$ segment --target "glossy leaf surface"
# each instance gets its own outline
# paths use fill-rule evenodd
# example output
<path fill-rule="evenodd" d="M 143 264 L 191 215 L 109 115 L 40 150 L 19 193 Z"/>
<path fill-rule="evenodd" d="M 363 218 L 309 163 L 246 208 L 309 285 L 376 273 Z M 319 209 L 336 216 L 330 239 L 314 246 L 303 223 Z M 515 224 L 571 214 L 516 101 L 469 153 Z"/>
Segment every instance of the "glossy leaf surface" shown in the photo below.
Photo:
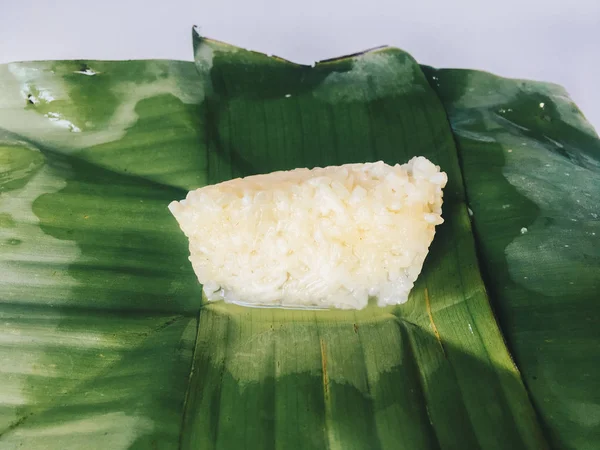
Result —
<path fill-rule="evenodd" d="M 548 85 L 507 80 L 472 71 L 438 71 L 418 65 L 410 55 L 390 47 L 305 67 L 195 36 L 195 64 L 173 61 L 76 61 L 21 63 L 0 66 L 0 320 L 0 448 L 182 448 L 189 449 L 274 448 L 340 449 L 593 448 L 599 404 L 594 361 L 598 361 L 598 314 L 594 304 L 600 270 L 598 254 L 599 140 L 567 98 Z M 283 169 L 380 160 L 400 164 L 415 155 L 425 155 L 448 173 L 444 217 L 410 301 L 401 307 L 355 311 L 307 311 L 245 308 L 221 303 L 202 305 L 200 290 L 187 259 L 187 244 L 165 205 L 194 188 L 235 177 Z M 491 306 L 497 311 L 502 330 L 498 328 Z M 504 337 L 520 368 L 512 362 Z M 472 228 L 466 201 L 474 214 Z"/>

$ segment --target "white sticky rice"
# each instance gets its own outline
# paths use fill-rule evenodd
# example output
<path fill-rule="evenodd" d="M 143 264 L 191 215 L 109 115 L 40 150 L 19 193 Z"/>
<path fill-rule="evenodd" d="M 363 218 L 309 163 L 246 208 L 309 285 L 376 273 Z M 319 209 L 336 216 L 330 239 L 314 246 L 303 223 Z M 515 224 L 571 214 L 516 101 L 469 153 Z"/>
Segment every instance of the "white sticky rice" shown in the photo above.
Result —
<path fill-rule="evenodd" d="M 420 271 L 435 233 L 435 226 L 442 223 L 442 189 L 448 180 L 446 174 L 424 157 L 415 157 L 406 164 L 391 166 L 381 162 L 287 171 L 236 179 L 189 192 L 185 200 L 171 202 L 169 208 L 189 240 L 190 260 L 207 299 L 261 306 L 362 308 L 367 305 L 369 297 L 375 297 L 379 306 L 405 303 Z"/>

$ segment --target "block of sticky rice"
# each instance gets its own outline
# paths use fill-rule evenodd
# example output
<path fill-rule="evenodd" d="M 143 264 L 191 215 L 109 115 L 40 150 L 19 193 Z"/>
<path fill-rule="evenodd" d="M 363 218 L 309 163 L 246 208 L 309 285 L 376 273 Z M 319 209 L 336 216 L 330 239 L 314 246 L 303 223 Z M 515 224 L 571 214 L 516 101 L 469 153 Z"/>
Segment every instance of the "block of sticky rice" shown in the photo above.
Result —
<path fill-rule="evenodd" d="M 370 297 L 375 297 L 379 306 L 405 303 L 420 271 L 435 233 L 435 226 L 442 223 L 442 189 L 448 180 L 446 174 L 424 157 L 415 157 L 406 164 L 391 166 L 381 162 L 284 171 L 232 180 L 190 191 L 185 200 L 171 202 L 169 208 L 189 240 L 190 260 L 207 299 L 259 306 L 364 308 Z"/>

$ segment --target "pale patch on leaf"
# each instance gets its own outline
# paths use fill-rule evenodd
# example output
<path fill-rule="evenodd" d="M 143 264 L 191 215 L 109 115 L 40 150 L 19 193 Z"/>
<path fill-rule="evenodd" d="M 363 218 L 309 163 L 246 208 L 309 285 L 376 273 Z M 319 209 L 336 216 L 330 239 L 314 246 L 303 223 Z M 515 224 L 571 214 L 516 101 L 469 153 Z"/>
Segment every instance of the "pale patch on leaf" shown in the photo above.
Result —
<path fill-rule="evenodd" d="M 345 72 L 332 72 L 325 79 L 314 91 L 315 97 L 331 102 L 364 102 L 416 90 L 423 89 L 419 84 L 415 83 L 414 62 L 409 56 L 384 50 L 368 52 L 352 58 L 353 65 L 351 69 Z"/>

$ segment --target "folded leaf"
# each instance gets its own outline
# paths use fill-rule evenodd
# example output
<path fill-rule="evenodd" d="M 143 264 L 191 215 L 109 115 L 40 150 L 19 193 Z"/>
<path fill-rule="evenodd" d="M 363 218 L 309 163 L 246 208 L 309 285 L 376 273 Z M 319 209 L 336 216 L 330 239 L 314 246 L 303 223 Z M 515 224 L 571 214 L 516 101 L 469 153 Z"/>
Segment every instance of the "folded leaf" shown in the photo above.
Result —
<path fill-rule="evenodd" d="M 485 277 L 504 333 L 553 445 L 557 448 L 595 449 L 600 439 L 600 372 L 596 369 L 600 356 L 600 312 L 597 301 L 600 285 L 600 140 L 562 88 L 551 84 L 501 78 L 490 74 L 461 70 L 429 71 L 430 79 L 444 103 L 456 137 Z"/>
<path fill-rule="evenodd" d="M 199 149 L 201 130 L 197 122 L 201 87 L 193 64 L 167 61 L 105 62 L 100 61 L 20 63 L 0 66 L 0 321 L 0 448 L 63 449 L 177 448 L 180 426 L 195 337 L 200 291 L 186 257 L 187 245 L 166 207 L 170 201 L 203 181 L 204 159 Z"/>
<path fill-rule="evenodd" d="M 444 109 L 418 65 L 408 54 L 396 49 L 384 49 L 318 64 L 312 69 L 195 36 L 196 63 L 205 85 L 210 86 L 204 120 L 208 128 L 208 182 L 275 170 L 380 160 L 395 164 L 416 155 L 426 156 L 448 173 L 449 180 L 444 199 L 445 224 L 441 225 L 409 304 L 391 309 L 368 308 L 365 312 L 317 312 L 246 309 L 220 303 L 207 304 L 201 311 L 196 353 L 182 437 L 183 448 L 233 448 L 252 441 L 259 448 L 507 448 L 543 448 L 545 444 L 526 393 L 497 329 L 479 273 L 456 151 Z"/>

